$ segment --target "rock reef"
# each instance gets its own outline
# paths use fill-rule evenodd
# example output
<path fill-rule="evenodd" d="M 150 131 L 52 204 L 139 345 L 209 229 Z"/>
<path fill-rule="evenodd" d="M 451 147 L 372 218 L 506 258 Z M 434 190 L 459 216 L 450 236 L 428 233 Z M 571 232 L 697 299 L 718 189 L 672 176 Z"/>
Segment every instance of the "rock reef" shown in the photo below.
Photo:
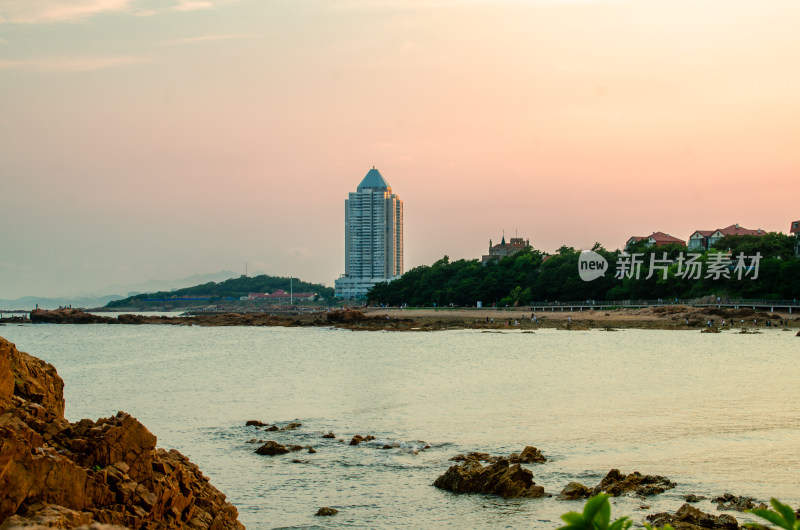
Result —
<path fill-rule="evenodd" d="M 156 448 L 156 437 L 143 425 L 124 411 L 112 417 L 71 423 L 64 418 L 63 382 L 52 365 L 16 349 L 15 345 L 0 337 L 0 521 L 5 521 L 0 528 L 23 526 L 52 526 L 74 528 L 98 523 L 145 529 L 180 527 L 184 528 L 243 529 L 237 510 L 208 480 L 195 465 L 177 451 Z"/>
<path fill-rule="evenodd" d="M 725 514 L 717 516 L 703 512 L 689 504 L 684 504 L 679 508 L 675 514 L 663 513 L 648 515 L 646 519 L 651 523 L 654 528 L 662 528 L 668 524 L 676 530 L 727 529 L 732 530 L 739 529 L 738 521 L 732 516 Z"/>
<path fill-rule="evenodd" d="M 459 464 L 453 465 L 433 483 L 435 487 L 457 493 L 479 493 L 496 495 L 507 498 L 526 497 L 538 498 L 546 496 L 544 488 L 535 484 L 532 472 L 524 468 L 519 464 L 510 464 L 509 459 L 501 458 L 485 467 L 476 459 L 470 458 Z"/>

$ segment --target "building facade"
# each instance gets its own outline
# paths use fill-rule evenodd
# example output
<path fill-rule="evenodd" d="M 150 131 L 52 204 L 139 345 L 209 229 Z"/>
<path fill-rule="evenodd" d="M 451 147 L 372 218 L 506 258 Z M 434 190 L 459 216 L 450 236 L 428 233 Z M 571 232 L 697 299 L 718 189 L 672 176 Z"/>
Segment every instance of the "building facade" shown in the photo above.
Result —
<path fill-rule="evenodd" d="M 491 261 L 497 261 L 503 258 L 503 257 L 512 256 L 525 249 L 531 248 L 531 246 L 528 239 L 518 238 L 520 237 L 511 238 L 507 244 L 504 234 L 501 241 L 499 244 L 493 245 L 492 240 L 489 240 L 489 252 L 487 255 L 483 255 L 481 260 L 483 265 L 485 265 Z"/>
<path fill-rule="evenodd" d="M 646 241 L 646 246 L 648 247 L 670 245 L 675 244 L 686 247 L 686 243 L 685 241 L 670 235 L 663 232 L 658 231 L 648 236 L 633 236 L 626 242 L 625 249 L 628 250 L 631 246 L 640 241 Z"/>
<path fill-rule="evenodd" d="M 693 251 L 706 251 L 714 246 L 714 244 L 723 238 L 730 235 L 746 235 L 761 236 L 766 235 L 766 231 L 760 229 L 748 229 L 741 227 L 738 223 L 727 227 L 715 230 L 697 230 L 689 238 L 688 250 Z"/>
<path fill-rule="evenodd" d="M 403 203 L 377 169 L 373 167 L 366 175 L 358 186 L 356 192 L 351 192 L 345 202 L 345 274 L 335 281 L 335 297 L 347 299 L 363 298 L 369 289 L 377 283 L 393 279 L 403 274 Z"/>

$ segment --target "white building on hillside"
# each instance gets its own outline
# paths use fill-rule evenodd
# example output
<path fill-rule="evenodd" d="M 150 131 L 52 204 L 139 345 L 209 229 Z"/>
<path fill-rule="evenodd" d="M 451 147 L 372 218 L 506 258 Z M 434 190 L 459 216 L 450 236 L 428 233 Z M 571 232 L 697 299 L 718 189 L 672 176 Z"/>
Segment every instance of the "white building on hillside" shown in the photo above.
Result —
<path fill-rule="evenodd" d="M 374 166 L 366 175 L 358 186 L 355 193 L 351 192 L 345 203 L 345 274 L 335 281 L 335 297 L 351 299 L 364 297 L 369 289 L 377 283 L 389 280 L 399 276 L 403 273 L 403 203 Z"/>

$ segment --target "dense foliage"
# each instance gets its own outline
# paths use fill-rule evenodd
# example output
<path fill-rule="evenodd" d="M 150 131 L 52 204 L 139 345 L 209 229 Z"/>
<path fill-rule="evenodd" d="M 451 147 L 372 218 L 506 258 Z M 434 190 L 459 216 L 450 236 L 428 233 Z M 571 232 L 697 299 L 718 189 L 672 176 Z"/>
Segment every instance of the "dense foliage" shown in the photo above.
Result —
<path fill-rule="evenodd" d="M 295 293 L 304 292 L 318 293 L 322 298 L 329 299 L 333 298 L 334 290 L 321 284 L 310 283 L 286 277 L 277 277 L 265 275 L 250 277 L 244 276 L 233 278 L 220 282 L 212 282 L 167 292 L 163 291 L 152 293 L 141 294 L 108 303 L 108 308 L 125 307 L 147 299 L 160 299 L 186 297 L 238 298 L 253 293 L 273 292 L 279 289 L 289 292 L 291 287 Z"/>
<path fill-rule="evenodd" d="M 565 246 L 549 257 L 533 248 L 482 266 L 478 259 L 452 261 L 446 256 L 432 265 L 416 267 L 394 281 L 376 285 L 368 294 L 370 303 L 394 305 L 425 306 L 474 306 L 480 300 L 484 306 L 526 305 L 533 301 L 630 300 L 647 299 L 681 299 L 711 296 L 734 299 L 800 299 L 800 260 L 795 257 L 797 237 L 776 233 L 763 236 L 730 236 L 723 239 L 698 259 L 702 266 L 700 278 L 684 278 L 676 275 L 684 266 L 679 257 L 687 258 L 689 253 L 685 246 L 673 245 L 648 248 L 643 241 L 628 248 L 628 254 L 637 254 L 641 264 L 640 274 L 619 279 L 614 276 L 622 252 L 605 250 L 598 243 L 592 249 L 609 262 L 606 275 L 592 281 L 583 281 L 578 274 L 580 251 Z M 740 252 L 747 258 L 746 264 L 752 265 L 751 257 L 759 253 L 758 277 L 754 280 L 755 270 L 745 270 L 740 280 L 733 267 Z M 732 259 L 725 272 L 729 277 L 708 275 L 709 261 Z M 647 279 L 652 258 L 657 263 L 668 264 L 666 278 L 660 269 Z"/>

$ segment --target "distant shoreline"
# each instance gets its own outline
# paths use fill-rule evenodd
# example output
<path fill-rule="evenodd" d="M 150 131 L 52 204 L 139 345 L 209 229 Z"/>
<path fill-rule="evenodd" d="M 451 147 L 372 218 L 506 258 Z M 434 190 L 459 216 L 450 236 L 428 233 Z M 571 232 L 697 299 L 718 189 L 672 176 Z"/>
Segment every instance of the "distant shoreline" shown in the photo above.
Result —
<path fill-rule="evenodd" d="M 371 308 L 311 312 L 199 313 L 192 316 L 169 316 L 138 314 L 120 314 L 115 317 L 98 315 L 78 309 L 34 310 L 27 316 L 16 316 L 0 319 L 0 323 L 107 324 L 142 325 L 146 324 L 215 326 L 310 327 L 332 327 L 342 329 L 372 331 L 432 331 L 462 329 L 534 331 L 541 328 L 571 330 L 610 329 L 703 330 L 731 330 L 800 329 L 800 317 L 792 314 L 768 313 L 748 309 L 696 308 L 685 306 L 661 306 L 641 309 L 533 312 L 517 308 L 503 309 L 490 308 L 476 309 L 460 309 L 456 308 L 430 309 Z"/>

